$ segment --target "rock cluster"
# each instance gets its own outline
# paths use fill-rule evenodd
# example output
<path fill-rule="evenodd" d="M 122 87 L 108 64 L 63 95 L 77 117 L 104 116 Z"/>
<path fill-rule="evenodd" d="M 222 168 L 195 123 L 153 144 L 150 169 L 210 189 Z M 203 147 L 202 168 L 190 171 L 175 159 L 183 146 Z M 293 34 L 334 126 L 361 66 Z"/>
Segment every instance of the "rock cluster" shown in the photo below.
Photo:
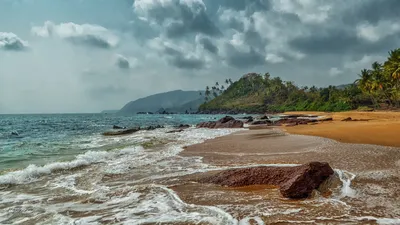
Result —
<path fill-rule="evenodd" d="M 199 182 L 204 183 L 211 183 L 225 186 L 234 187 L 253 185 L 269 185 L 278 186 L 283 197 L 290 198 L 304 198 L 309 197 L 313 190 L 318 188 L 328 177 L 334 174 L 333 169 L 325 162 L 310 162 L 310 163 L 298 166 L 289 167 L 269 166 L 254 167 L 250 168 L 230 169 L 205 178 L 200 179 Z"/>
<path fill-rule="evenodd" d="M 209 128 L 213 129 L 224 128 L 243 128 L 244 123 L 242 121 L 234 119 L 234 118 L 230 116 L 226 116 L 221 119 L 217 121 L 214 121 L 204 122 L 197 124 L 196 128 Z"/>
<path fill-rule="evenodd" d="M 123 127 L 115 125 L 114 124 L 113 129 L 117 131 L 109 131 L 102 133 L 105 136 L 114 136 L 130 134 L 137 132 L 141 130 L 153 130 L 161 128 L 164 128 L 164 126 L 158 125 L 154 126 L 150 126 L 142 128 L 140 127 L 126 129 L 128 128 L 124 127 Z"/>

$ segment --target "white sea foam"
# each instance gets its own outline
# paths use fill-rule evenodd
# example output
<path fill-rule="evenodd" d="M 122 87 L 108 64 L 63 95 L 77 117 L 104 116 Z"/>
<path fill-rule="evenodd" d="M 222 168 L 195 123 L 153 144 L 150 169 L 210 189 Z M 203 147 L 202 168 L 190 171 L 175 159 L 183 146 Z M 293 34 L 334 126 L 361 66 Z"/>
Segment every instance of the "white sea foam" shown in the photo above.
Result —
<path fill-rule="evenodd" d="M 155 185 L 149 185 L 150 191 L 143 199 L 138 200 L 132 204 L 136 207 L 126 209 L 124 210 L 116 209 L 115 217 L 120 221 L 124 221 L 123 224 L 143 224 L 162 223 L 185 222 L 205 222 L 213 224 L 230 224 L 235 225 L 239 222 L 228 213 L 219 208 L 210 206 L 201 206 L 185 203 L 178 197 L 174 191 L 163 186 Z"/>
<path fill-rule="evenodd" d="M 351 188 L 351 184 L 352 180 L 356 177 L 356 175 L 347 171 L 336 169 L 335 168 L 335 172 L 339 177 L 342 183 L 341 193 L 341 197 L 354 197 L 356 196 L 356 192 L 355 190 Z"/>
<path fill-rule="evenodd" d="M 137 167 L 154 163 L 165 158 L 173 156 L 181 152 L 184 145 L 189 145 L 203 142 L 204 140 L 230 134 L 240 129 L 217 129 L 213 130 L 209 129 L 198 129 L 190 128 L 183 132 L 176 134 L 166 134 L 164 129 L 155 130 L 154 132 L 142 132 L 132 136 L 118 137 L 107 139 L 107 144 L 111 141 L 117 142 L 123 139 L 139 139 L 143 140 L 144 137 L 150 137 L 174 139 L 179 142 L 168 146 L 166 150 L 152 153 L 143 152 L 143 147 L 132 147 L 126 148 L 116 151 L 109 152 L 105 151 L 88 151 L 83 154 L 77 155 L 74 160 L 66 162 L 56 162 L 44 165 L 45 166 L 30 165 L 24 169 L 7 173 L 0 176 L 0 185 L 13 184 L 19 184 L 28 183 L 36 180 L 41 176 L 50 174 L 53 172 L 61 170 L 67 170 L 83 166 L 87 166 L 96 163 L 107 162 L 105 170 L 110 173 L 120 173 L 125 171 L 133 165 L 124 162 L 126 162 L 134 160 L 135 164 Z M 102 139 L 97 137 L 95 140 L 94 146 L 99 146 Z M 115 159 L 123 155 L 131 155 L 123 160 L 117 160 Z"/>
<path fill-rule="evenodd" d="M 34 181 L 38 178 L 44 175 L 49 174 L 56 171 L 63 170 L 67 170 L 96 163 L 105 162 L 115 157 L 118 153 L 114 152 L 98 151 L 89 151 L 85 153 L 77 156 L 74 160 L 67 162 L 56 162 L 44 165 L 45 166 L 29 165 L 26 169 L 10 172 L 0 176 L 0 185 L 11 184 L 19 184 L 28 183 Z"/>
<path fill-rule="evenodd" d="M 371 216 L 365 216 L 363 217 L 358 217 L 357 219 L 361 221 L 364 220 L 376 221 L 377 224 L 382 225 L 396 225 L 400 224 L 400 218 L 379 218 Z"/>

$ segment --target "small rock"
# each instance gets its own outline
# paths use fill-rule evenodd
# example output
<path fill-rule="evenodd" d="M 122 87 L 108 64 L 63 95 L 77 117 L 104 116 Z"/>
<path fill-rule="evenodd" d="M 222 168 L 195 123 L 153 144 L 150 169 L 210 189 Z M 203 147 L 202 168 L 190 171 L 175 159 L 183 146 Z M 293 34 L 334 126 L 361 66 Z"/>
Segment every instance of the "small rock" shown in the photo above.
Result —
<path fill-rule="evenodd" d="M 182 132 L 185 130 L 183 129 L 174 129 L 176 130 L 172 130 L 165 133 L 177 133 Z"/>
<path fill-rule="evenodd" d="M 126 129 L 126 127 L 116 126 L 118 125 L 113 125 L 113 129 Z"/>

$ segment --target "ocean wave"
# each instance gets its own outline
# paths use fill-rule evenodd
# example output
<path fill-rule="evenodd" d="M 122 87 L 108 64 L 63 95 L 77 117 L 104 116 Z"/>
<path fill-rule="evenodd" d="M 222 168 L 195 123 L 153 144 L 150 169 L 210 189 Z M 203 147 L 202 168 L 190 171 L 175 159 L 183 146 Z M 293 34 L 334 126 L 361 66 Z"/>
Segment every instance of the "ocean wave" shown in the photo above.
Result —
<path fill-rule="evenodd" d="M 103 151 L 89 151 L 83 154 L 77 155 L 75 159 L 71 161 L 67 162 L 56 162 L 45 165 L 44 166 L 30 165 L 24 169 L 7 173 L 3 175 L 0 175 L 0 185 L 15 184 L 22 184 L 31 182 L 44 175 L 50 174 L 57 171 L 64 170 L 68 170 L 97 163 L 105 162 L 115 157 L 116 154 L 125 154 L 128 152 L 133 152 L 137 151 L 135 147 L 129 151 L 127 150 L 119 153 Z"/>
<path fill-rule="evenodd" d="M 176 134 L 166 134 L 164 128 L 150 132 L 143 132 L 130 136 L 110 138 L 105 139 L 97 136 L 93 137 L 93 146 L 87 146 L 87 142 L 85 147 L 91 147 L 117 143 L 118 150 L 114 151 L 96 151 L 90 150 L 82 154 L 76 156 L 74 160 L 65 162 L 56 162 L 47 164 L 43 166 L 30 165 L 24 169 L 10 172 L 0 175 L 0 185 L 19 184 L 23 184 L 35 181 L 43 175 L 48 175 L 54 172 L 72 169 L 97 163 L 107 162 L 107 166 L 111 174 L 113 170 L 116 173 L 124 172 L 130 167 L 127 161 L 135 160 L 137 166 L 147 165 L 175 155 L 182 151 L 184 146 L 203 142 L 205 140 L 221 136 L 227 135 L 240 129 L 217 129 L 213 130 L 207 129 L 198 129 L 190 128 L 183 132 Z M 173 143 L 169 146 L 166 146 L 166 150 L 154 153 L 151 157 L 147 157 L 149 153 L 145 152 L 142 146 L 134 146 L 130 147 L 125 144 L 120 145 L 122 141 L 142 141 L 150 137 L 165 139 L 171 139 L 177 141 L 177 143 Z M 124 160 L 115 160 L 122 155 L 132 155 Z"/>

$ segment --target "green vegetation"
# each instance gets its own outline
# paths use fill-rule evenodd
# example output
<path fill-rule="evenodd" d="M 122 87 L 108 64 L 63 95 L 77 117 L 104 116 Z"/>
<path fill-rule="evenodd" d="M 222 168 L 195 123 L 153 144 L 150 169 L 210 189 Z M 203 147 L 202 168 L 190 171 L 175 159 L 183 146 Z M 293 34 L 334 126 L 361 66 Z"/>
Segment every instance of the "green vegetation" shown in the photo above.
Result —
<path fill-rule="evenodd" d="M 254 73 L 247 74 L 237 81 L 233 82 L 227 79 L 226 84 L 231 86 L 225 89 L 219 86 L 219 83 L 210 89 L 207 85 L 205 92 L 205 103 L 200 106 L 199 110 L 203 112 L 224 111 L 230 111 L 254 113 L 294 111 L 343 111 L 355 109 L 364 110 L 383 108 L 400 108 L 400 48 L 389 52 L 388 60 L 382 64 L 377 62 L 373 63 L 371 69 L 363 69 L 360 74 L 358 79 L 352 84 L 337 87 L 331 86 L 323 88 L 311 87 L 299 87 L 290 81 L 283 81 L 278 77 L 271 77 L 269 73 L 263 75 Z"/>

